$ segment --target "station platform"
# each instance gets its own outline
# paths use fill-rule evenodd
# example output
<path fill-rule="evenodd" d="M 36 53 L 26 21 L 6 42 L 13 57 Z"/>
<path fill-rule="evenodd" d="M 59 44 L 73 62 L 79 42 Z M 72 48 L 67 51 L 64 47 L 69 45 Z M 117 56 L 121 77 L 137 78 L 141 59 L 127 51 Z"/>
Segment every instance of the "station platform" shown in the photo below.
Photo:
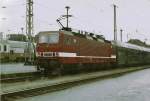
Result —
<path fill-rule="evenodd" d="M 10 64 L 0 64 L 0 71 L 1 75 L 6 74 L 11 74 L 18 73 L 22 73 L 35 72 L 37 71 L 35 67 L 36 66 L 24 66 L 24 63 L 14 63 Z"/>
<path fill-rule="evenodd" d="M 150 66 L 142 66 L 138 67 L 133 67 L 121 69 L 122 68 L 113 70 L 101 71 L 92 73 L 82 74 L 67 76 L 60 77 L 54 78 L 39 78 L 39 80 L 33 81 L 29 81 L 21 82 L 6 84 L 1 84 L 1 95 L 4 94 L 10 93 L 17 92 L 29 89 L 34 89 L 47 86 L 52 86 L 56 85 L 54 86 L 61 84 L 69 82 L 69 83 L 72 82 L 72 83 L 75 82 L 80 81 L 93 79 L 98 78 L 104 77 L 112 75 L 125 73 L 134 71 L 143 69 L 150 68 Z"/>

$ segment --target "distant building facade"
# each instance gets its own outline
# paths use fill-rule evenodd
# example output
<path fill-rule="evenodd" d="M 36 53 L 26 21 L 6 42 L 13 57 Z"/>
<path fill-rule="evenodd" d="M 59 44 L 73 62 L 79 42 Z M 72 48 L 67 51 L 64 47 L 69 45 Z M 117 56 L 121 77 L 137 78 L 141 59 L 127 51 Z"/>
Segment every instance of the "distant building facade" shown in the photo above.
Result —
<path fill-rule="evenodd" d="M 0 32 L 0 40 L 4 39 L 3 38 L 3 34 L 4 36 L 3 32 Z"/>
<path fill-rule="evenodd" d="M 18 41 L 20 41 L 27 42 L 27 38 L 26 35 L 22 34 L 8 34 L 7 36 L 7 40 Z"/>
<path fill-rule="evenodd" d="M 25 50 L 27 46 L 27 42 L 14 41 L 6 40 L 0 40 L 0 53 L 24 53 Z"/>
<path fill-rule="evenodd" d="M 0 62 L 13 62 L 14 61 L 15 62 L 20 61 L 21 62 L 22 61 L 23 62 L 25 58 L 25 51 L 27 46 L 27 42 L 15 41 L 5 40 L 1 39 L 3 40 L 0 40 Z"/>
<path fill-rule="evenodd" d="M 5 39 L 3 36 L 4 35 L 1 35 L 2 34 L 3 34 L 4 33 L 0 33 L 0 57 L 0 62 L 5 61 L 3 62 L 10 61 L 16 61 L 25 60 L 25 59 L 28 55 L 27 50 L 28 52 L 27 48 L 28 44 L 27 40 L 28 42 L 27 36 L 22 34 L 8 34 Z M 31 49 L 34 53 L 34 48 L 32 45 Z M 36 45 L 34 42 L 34 46 Z M 34 41 L 34 36 L 33 39 Z"/>

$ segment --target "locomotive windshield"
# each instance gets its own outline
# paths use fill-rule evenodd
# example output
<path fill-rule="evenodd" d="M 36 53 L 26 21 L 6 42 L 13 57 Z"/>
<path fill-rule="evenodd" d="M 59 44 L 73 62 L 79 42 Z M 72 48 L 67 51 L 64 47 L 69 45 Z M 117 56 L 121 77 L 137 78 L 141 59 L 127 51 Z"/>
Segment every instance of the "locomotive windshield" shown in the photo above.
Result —
<path fill-rule="evenodd" d="M 39 43 L 48 43 L 53 44 L 54 43 L 58 43 L 59 39 L 59 34 L 57 33 L 51 33 L 49 34 L 41 34 L 39 38 Z"/>

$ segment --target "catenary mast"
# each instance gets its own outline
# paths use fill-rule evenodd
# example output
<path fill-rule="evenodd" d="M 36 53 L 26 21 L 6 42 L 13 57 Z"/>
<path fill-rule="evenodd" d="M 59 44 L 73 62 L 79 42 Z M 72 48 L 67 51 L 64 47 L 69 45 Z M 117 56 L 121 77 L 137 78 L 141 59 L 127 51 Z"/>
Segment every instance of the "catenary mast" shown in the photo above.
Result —
<path fill-rule="evenodd" d="M 33 25 L 33 0 L 26 0 L 26 33 L 28 37 L 27 53 L 27 57 L 25 62 L 32 63 L 34 59 L 33 54 L 33 43 L 32 45 L 33 38 L 32 38 L 34 26 Z"/>

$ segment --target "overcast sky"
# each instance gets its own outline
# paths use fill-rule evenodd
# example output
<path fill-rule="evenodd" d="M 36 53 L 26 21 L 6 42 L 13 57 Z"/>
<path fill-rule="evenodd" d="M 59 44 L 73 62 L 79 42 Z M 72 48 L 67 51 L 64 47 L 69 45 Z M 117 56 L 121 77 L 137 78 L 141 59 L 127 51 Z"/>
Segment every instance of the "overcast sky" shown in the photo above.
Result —
<path fill-rule="evenodd" d="M 40 31 L 51 30 L 55 30 L 59 29 L 59 27 L 56 21 L 57 18 L 66 13 L 65 6 L 70 6 L 71 8 L 69 12 L 74 16 L 71 19 L 69 24 L 72 28 L 77 29 L 83 30 L 91 32 L 99 33 L 103 34 L 106 38 L 107 39 L 112 40 L 113 38 L 113 4 L 116 4 L 118 6 L 117 11 L 117 22 L 118 34 L 120 34 L 120 28 L 124 29 L 123 35 L 124 39 L 122 40 L 126 41 L 127 39 L 127 34 L 129 34 L 129 38 L 137 38 L 142 40 L 149 39 L 147 40 L 150 44 L 150 0 L 34 0 L 34 27 L 35 33 L 39 32 Z M 0 0 L 0 32 L 11 33 L 21 33 L 21 27 L 25 27 L 25 20 L 26 0 Z M 118 35 L 118 39 L 120 39 L 120 36 Z M 65 21 L 61 21 L 64 23 L 65 25 Z"/>

